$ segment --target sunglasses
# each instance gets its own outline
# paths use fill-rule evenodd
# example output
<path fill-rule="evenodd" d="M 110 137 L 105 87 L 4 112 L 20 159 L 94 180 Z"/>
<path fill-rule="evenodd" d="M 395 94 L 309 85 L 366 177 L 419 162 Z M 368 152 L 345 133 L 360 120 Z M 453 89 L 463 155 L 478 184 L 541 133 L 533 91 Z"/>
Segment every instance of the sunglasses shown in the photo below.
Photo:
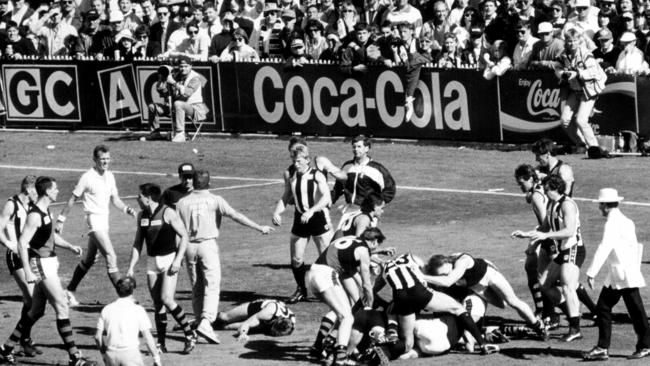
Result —
<path fill-rule="evenodd" d="M 586 7 L 577 7 L 576 10 L 580 12 L 586 11 L 588 8 Z"/>
<path fill-rule="evenodd" d="M 353 13 L 356 11 L 349 9 L 345 9 L 341 11 L 344 13 Z"/>
<path fill-rule="evenodd" d="M 193 35 L 194 35 L 198 34 L 198 30 L 194 31 L 190 31 L 192 30 L 188 31 L 188 34 Z"/>
<path fill-rule="evenodd" d="M 237 42 L 245 41 L 244 40 L 244 38 L 238 37 L 237 37 L 233 39 Z"/>
<path fill-rule="evenodd" d="M 552 11 L 557 12 L 562 12 L 562 9 L 560 8 L 552 8 Z"/>
<path fill-rule="evenodd" d="M 60 3 L 65 4 L 73 4 L 73 1 L 63 1 Z"/>
<path fill-rule="evenodd" d="M 160 16 L 166 16 L 170 14 L 169 12 L 158 12 L 157 14 Z"/>
<path fill-rule="evenodd" d="M 526 32 L 526 30 L 522 30 L 524 29 L 520 30 L 517 30 L 517 33 L 520 34 L 525 34 Z"/>

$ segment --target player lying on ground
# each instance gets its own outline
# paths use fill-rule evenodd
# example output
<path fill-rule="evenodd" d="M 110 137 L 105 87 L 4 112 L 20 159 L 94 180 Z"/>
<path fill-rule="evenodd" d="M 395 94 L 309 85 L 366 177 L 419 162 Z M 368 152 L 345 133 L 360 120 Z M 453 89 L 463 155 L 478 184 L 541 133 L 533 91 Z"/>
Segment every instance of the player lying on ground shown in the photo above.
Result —
<path fill-rule="evenodd" d="M 241 304 L 228 311 L 218 313 L 214 326 L 220 328 L 232 330 L 237 330 L 236 336 L 238 341 L 244 343 L 249 340 L 249 334 L 254 333 L 260 333 L 271 336 L 286 336 L 291 334 L 295 327 L 296 319 L 294 314 L 283 302 L 270 299 L 265 300 L 257 300 Z"/>

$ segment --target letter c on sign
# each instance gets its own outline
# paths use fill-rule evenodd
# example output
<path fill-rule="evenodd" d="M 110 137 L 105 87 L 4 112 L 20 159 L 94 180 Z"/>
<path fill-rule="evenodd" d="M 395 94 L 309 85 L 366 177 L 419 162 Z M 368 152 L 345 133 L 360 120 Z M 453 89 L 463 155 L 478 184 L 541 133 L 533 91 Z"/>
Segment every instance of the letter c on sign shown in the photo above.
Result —
<path fill-rule="evenodd" d="M 71 114 L 75 109 L 74 105 L 69 101 L 63 105 L 59 104 L 54 95 L 54 89 L 55 85 L 59 82 L 63 82 L 68 86 L 72 83 L 73 79 L 69 74 L 62 71 L 56 71 L 50 75 L 46 82 L 45 87 L 44 93 L 48 104 L 51 108 L 53 112 L 60 116 L 66 116 Z"/>
<path fill-rule="evenodd" d="M 377 110 L 382 121 L 388 126 L 392 128 L 399 127 L 404 119 L 404 107 L 398 105 L 401 103 L 393 103 L 394 98 L 392 96 L 386 99 L 386 87 L 388 84 L 392 84 L 393 88 L 396 93 L 404 93 L 403 85 L 398 74 L 392 71 L 383 71 L 377 80 L 375 93 Z M 391 105 L 397 105 L 394 115 L 389 114 L 386 104 L 387 100 L 391 101 Z"/>
<path fill-rule="evenodd" d="M 265 121 L 269 123 L 277 123 L 280 119 L 283 113 L 283 103 L 275 101 L 273 110 L 269 111 L 266 107 L 264 97 L 263 86 L 264 82 L 267 78 L 271 81 L 274 88 L 277 89 L 282 89 L 282 81 L 280 76 L 276 70 L 269 66 L 264 66 L 256 73 L 254 81 L 254 89 L 253 87 L 254 95 L 255 105 L 260 116 Z"/>

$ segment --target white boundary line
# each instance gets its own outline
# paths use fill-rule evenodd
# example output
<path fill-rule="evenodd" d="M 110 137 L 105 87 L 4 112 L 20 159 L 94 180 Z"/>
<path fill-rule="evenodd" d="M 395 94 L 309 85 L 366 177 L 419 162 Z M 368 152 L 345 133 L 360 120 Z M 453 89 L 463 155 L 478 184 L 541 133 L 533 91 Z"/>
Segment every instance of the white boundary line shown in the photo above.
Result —
<path fill-rule="evenodd" d="M 405 190 L 431 192 L 457 193 L 462 194 L 472 194 L 515 197 L 524 197 L 524 194 L 493 191 L 439 188 L 427 187 L 405 186 L 397 186 L 397 189 Z M 214 179 L 251 181 L 264 183 L 254 184 L 238 185 L 215 188 L 210 190 L 220 190 L 244 188 L 277 184 L 284 182 L 280 179 L 240 177 L 220 176 L 210 176 Z M 0 164 L 0 168 L 9 169 L 37 170 L 71 172 L 84 172 L 88 169 L 47 167 L 25 166 L 18 166 L 14 165 Z M 116 174 L 126 174 L 152 176 L 175 176 L 167 173 L 147 172 L 116 171 L 111 171 Z M 645 202 L 623 201 L 622 204 L 631 206 L 650 207 L 650 203 Z M 574 201 L 589 202 L 593 202 L 596 200 L 589 198 L 573 197 Z M 127 196 L 122 199 L 129 199 L 136 198 L 136 196 Z"/>

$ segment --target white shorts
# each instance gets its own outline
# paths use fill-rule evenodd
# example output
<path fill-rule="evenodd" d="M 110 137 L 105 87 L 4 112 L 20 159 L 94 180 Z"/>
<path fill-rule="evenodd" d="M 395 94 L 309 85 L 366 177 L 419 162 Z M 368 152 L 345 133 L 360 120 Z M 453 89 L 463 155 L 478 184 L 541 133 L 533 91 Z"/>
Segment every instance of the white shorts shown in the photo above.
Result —
<path fill-rule="evenodd" d="M 496 276 L 503 276 L 496 270 L 492 266 L 488 265 L 486 273 L 480 281 L 480 282 L 470 287 L 469 289 L 488 303 L 492 305 L 503 309 L 505 307 L 505 303 L 495 291 L 490 288 L 490 286 L 493 282 L 493 278 Z"/>
<path fill-rule="evenodd" d="M 447 338 L 448 329 L 447 325 L 439 319 L 418 319 L 415 324 L 414 334 L 416 339 L 416 344 L 422 352 L 428 355 L 437 355 L 448 351 L 451 347 L 448 337 Z"/>
<path fill-rule="evenodd" d="M 333 286 L 340 285 L 337 274 L 334 269 L 328 266 L 319 264 L 312 264 L 310 269 L 307 273 L 305 278 L 307 286 L 310 292 L 315 295 L 322 293 Z"/>
<path fill-rule="evenodd" d="M 109 215 L 90 214 L 86 214 L 86 223 L 90 232 L 100 231 L 104 232 L 108 232 L 109 228 Z"/>
<path fill-rule="evenodd" d="M 58 278 L 59 262 L 57 256 L 51 257 L 43 258 L 35 257 L 30 259 L 30 265 L 32 272 L 36 277 L 36 283 L 46 279 Z"/>
<path fill-rule="evenodd" d="M 147 257 L 147 274 L 151 274 L 155 275 L 159 274 L 164 273 L 170 268 L 172 263 L 175 258 L 176 253 L 171 253 L 166 255 L 160 256 Z"/>
<path fill-rule="evenodd" d="M 479 296 L 474 294 L 471 294 L 463 299 L 462 303 L 465 308 L 475 322 L 479 322 L 479 320 L 485 316 L 486 311 L 487 303 L 484 299 Z"/>

